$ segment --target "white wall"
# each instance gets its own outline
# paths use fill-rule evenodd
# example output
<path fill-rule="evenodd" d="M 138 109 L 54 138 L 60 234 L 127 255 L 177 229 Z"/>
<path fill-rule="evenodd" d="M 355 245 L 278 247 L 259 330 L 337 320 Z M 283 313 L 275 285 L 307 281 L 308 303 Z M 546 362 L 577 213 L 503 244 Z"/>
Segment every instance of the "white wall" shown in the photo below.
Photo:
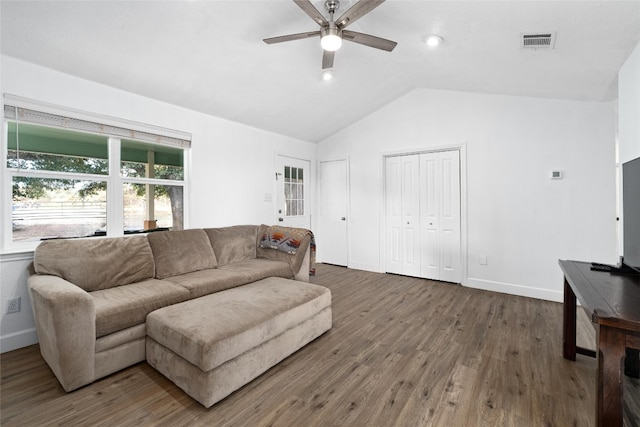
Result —
<path fill-rule="evenodd" d="M 146 98 L 74 77 L 8 57 L 2 56 L 0 67 L 0 91 L 62 106 L 192 133 L 192 147 L 190 154 L 189 206 L 185 218 L 185 226 L 191 228 L 246 224 L 273 223 L 275 219 L 275 207 L 273 202 L 265 202 L 265 194 L 272 194 L 275 201 L 275 154 L 282 154 L 310 160 L 312 166 L 311 177 L 315 176 L 315 144 L 264 131 Z M 0 255 L 1 280 L 0 289 L 1 314 L 0 327 L 0 351 L 6 351 L 34 343 L 33 323 L 26 291 L 26 269 L 31 254 L 18 256 Z M 22 313 L 5 315 L 6 298 L 22 295 Z"/>
<path fill-rule="evenodd" d="M 469 286 L 558 301 L 562 300 L 562 276 L 557 259 L 616 262 L 614 123 L 614 103 L 577 102 L 420 89 L 408 94 L 319 144 L 318 161 L 350 156 L 350 267 L 384 272 L 384 261 L 380 257 L 383 191 L 382 158 L 384 153 L 423 150 L 436 147 L 466 144 L 467 160 L 468 273 L 465 283 Z M 549 172 L 558 169 L 564 171 L 564 180 L 549 180 Z M 487 255 L 488 265 L 479 265 L 480 255 Z"/>
<path fill-rule="evenodd" d="M 618 129 L 619 165 L 634 159 L 640 157 L 640 43 L 638 43 L 619 71 L 618 78 Z M 623 233 L 624 218 L 620 215 L 622 218 L 618 231 L 619 235 L 618 247 L 619 255 L 623 255 L 624 238 Z M 618 201 L 619 205 L 619 212 L 622 212 L 622 198 L 620 194 Z"/>
<path fill-rule="evenodd" d="M 618 100 L 619 116 L 619 155 L 621 163 L 640 157 L 640 42 L 638 44 L 625 63 L 620 69 L 618 79 L 618 90 L 619 96 Z"/>

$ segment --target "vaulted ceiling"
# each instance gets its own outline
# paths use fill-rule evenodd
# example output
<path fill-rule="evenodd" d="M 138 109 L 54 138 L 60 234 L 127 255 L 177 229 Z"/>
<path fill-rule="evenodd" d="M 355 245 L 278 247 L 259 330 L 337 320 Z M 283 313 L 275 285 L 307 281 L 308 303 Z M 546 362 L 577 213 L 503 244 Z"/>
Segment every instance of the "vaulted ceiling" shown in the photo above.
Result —
<path fill-rule="evenodd" d="M 640 1 L 419 1 L 388 0 L 348 28 L 399 42 L 391 53 L 348 42 L 336 53 L 333 80 L 320 80 L 322 49 L 317 38 L 267 45 L 262 38 L 316 30 L 318 26 L 291 0 L 218 1 L 204 0 L 158 1 L 0 1 L 1 28 L 1 50 L 3 54 L 148 97 L 303 140 L 318 142 L 417 87 L 588 101 L 614 100 L 617 96 L 617 72 L 640 39 Z M 556 33 L 555 48 L 533 50 L 521 48 L 522 33 L 548 33 Z M 438 48 L 428 48 L 423 41 L 428 34 L 438 34 L 446 41 Z M 355 1 L 342 0 L 338 15 L 353 5 Z M 318 10 L 324 12 L 323 1 L 312 1 Z"/>

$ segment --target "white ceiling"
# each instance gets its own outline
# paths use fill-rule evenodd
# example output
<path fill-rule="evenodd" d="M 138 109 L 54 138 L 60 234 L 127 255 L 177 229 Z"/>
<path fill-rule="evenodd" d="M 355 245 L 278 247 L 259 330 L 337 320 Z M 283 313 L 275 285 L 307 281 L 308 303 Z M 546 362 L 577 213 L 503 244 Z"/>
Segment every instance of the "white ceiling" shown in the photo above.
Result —
<path fill-rule="evenodd" d="M 336 54 L 333 81 L 325 82 L 320 79 L 322 51 L 317 38 L 270 45 L 263 43 L 262 38 L 315 30 L 319 27 L 291 0 L 218 1 L 188 0 L 176 1 L 1 1 L 1 53 L 63 72 L 187 108 L 316 143 L 417 87 L 590 101 L 611 100 L 617 98 L 617 72 L 640 39 L 640 1 L 419 1 L 389 0 L 348 28 L 397 41 L 399 45 L 390 53 L 347 42 Z M 558 32 L 554 50 L 524 50 L 519 46 L 522 32 Z M 446 42 L 437 49 L 427 48 L 423 41 L 430 32 L 440 34 Z M 343 0 L 338 16 L 355 2 Z M 312 1 L 323 12 L 323 1 Z"/>

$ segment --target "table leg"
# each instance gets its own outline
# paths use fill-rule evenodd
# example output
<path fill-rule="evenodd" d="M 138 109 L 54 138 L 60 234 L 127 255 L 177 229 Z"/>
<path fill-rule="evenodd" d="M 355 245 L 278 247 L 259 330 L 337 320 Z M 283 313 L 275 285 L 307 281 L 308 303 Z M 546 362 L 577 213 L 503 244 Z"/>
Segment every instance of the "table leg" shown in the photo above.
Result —
<path fill-rule="evenodd" d="M 597 328 L 597 353 L 598 369 L 596 386 L 597 390 L 596 425 L 604 427 L 623 427 L 623 367 L 625 355 L 625 333 L 617 328 L 600 325 Z"/>
<path fill-rule="evenodd" d="M 574 361 L 576 360 L 576 296 L 565 277 L 564 284 L 564 293 L 563 316 L 563 358 Z"/>

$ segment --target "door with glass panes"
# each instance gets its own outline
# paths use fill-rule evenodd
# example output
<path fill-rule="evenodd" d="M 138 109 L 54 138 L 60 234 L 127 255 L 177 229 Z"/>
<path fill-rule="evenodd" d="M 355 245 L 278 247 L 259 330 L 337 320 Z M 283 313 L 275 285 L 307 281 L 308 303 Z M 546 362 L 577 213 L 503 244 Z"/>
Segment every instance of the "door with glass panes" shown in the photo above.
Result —
<path fill-rule="evenodd" d="M 310 181 L 309 166 L 309 161 L 278 155 L 276 159 L 276 185 L 277 189 L 276 206 L 276 217 L 278 224 L 286 226 L 299 227 L 311 229 L 310 208 L 308 203 L 309 185 Z"/>

